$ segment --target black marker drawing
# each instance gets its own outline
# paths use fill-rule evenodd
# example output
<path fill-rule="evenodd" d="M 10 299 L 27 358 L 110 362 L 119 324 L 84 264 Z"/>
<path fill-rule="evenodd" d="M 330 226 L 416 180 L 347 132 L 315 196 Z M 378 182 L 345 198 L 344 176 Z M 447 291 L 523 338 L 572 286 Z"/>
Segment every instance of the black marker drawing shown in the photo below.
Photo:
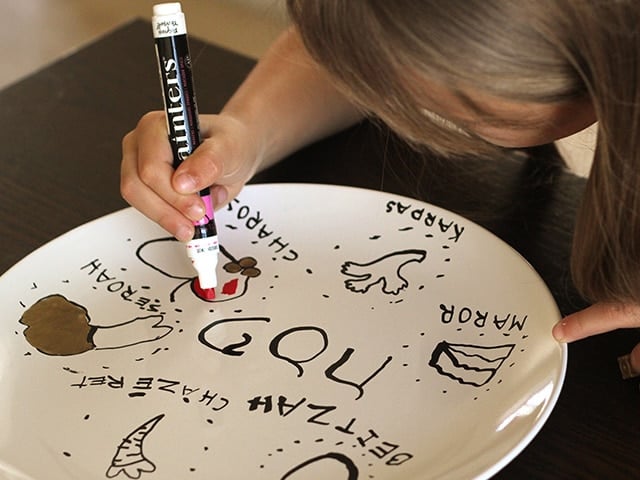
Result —
<path fill-rule="evenodd" d="M 440 374 L 451 378 L 462 384 L 471 385 L 478 387 L 485 385 L 494 377 L 499 369 L 512 352 L 515 344 L 510 344 L 495 346 L 485 346 L 461 344 L 455 344 L 442 341 L 433 350 L 429 365 L 436 369 Z"/>
<path fill-rule="evenodd" d="M 327 334 L 323 329 L 313 326 L 300 326 L 286 330 L 274 337 L 269 346 L 269 350 L 274 357 L 281 359 L 295 367 L 297 371 L 297 377 L 302 377 L 304 371 L 301 364 L 309 362 L 321 355 L 328 348 L 329 340 Z M 308 358 L 300 359 L 295 359 L 285 353 L 282 352 L 281 344 L 283 339 L 293 333 L 301 332 L 304 331 L 308 331 L 317 333 L 322 342 L 321 343 L 321 348 L 316 351 L 309 354 Z"/>
<path fill-rule="evenodd" d="M 30 290 L 12 319 L 13 339 L 32 356 L 23 360 L 29 369 L 48 362 L 67 379 L 59 386 L 74 397 L 59 397 L 88 410 L 94 408 L 106 415 L 92 415 L 91 434 L 103 446 L 71 431 L 48 436 L 64 440 L 57 450 L 68 465 L 82 457 L 69 447 L 88 447 L 102 458 L 91 464 L 95 478 L 150 480 L 166 476 L 166 469 L 181 468 L 174 478 L 222 478 L 272 478 L 276 480 L 387 478 L 408 476 L 399 467 L 422 455 L 428 446 L 441 440 L 440 432 L 419 427 L 421 411 L 452 414 L 458 399 L 511 395 L 515 361 L 527 361 L 521 344 L 530 332 L 527 311 L 514 312 L 501 297 L 484 300 L 474 289 L 475 283 L 492 279 L 493 266 L 475 271 L 471 260 L 457 261 L 455 245 L 465 228 L 420 207 L 396 205 L 391 213 L 404 215 L 391 232 L 377 221 L 357 234 L 377 250 L 343 248 L 354 238 L 339 230 L 297 250 L 290 249 L 286 228 L 280 236 L 278 220 L 268 224 L 261 211 L 234 201 L 226 227 L 232 234 L 220 249 L 219 283 L 215 298 L 208 298 L 198 286 L 196 273 L 184 254 L 184 245 L 156 230 L 137 231 L 124 250 L 113 252 L 108 234 L 88 257 L 77 260 L 75 271 L 57 273 L 65 284 L 65 296 L 41 292 L 59 278 L 30 280 L 23 287 Z M 175 449 L 165 416 L 189 434 L 179 446 L 190 454 L 171 458 Z M 74 355 L 93 350 L 122 348 L 152 341 L 144 358 L 138 348 L 91 354 L 66 360 L 47 357 Z M 236 423 L 237 435 L 219 435 L 222 426 Z M 163 352 L 171 350 L 176 356 L 168 362 Z M 198 366 L 194 370 L 191 353 L 197 354 Z M 116 314 L 115 303 L 128 313 Z M 455 295 L 442 295 L 449 285 Z M 116 435 L 108 434 L 115 419 Z M 427 311 L 434 322 L 424 324 Z M 391 233 L 401 238 L 392 244 Z M 287 213 L 283 227 L 291 224 Z M 305 218 L 318 213 L 312 208 Z"/>
<path fill-rule="evenodd" d="M 117 448 L 116 452 L 106 473 L 106 478 L 114 478 L 122 474 L 131 479 L 138 479 L 145 473 L 153 473 L 156 469 L 156 465 L 144 456 L 143 445 L 146 438 L 164 416 L 164 414 L 160 414 L 137 428 L 131 433 L 124 438 Z"/>
<path fill-rule="evenodd" d="M 304 374 L 304 369 L 302 365 L 314 361 L 326 351 L 329 345 L 329 338 L 325 330 L 316 326 L 297 326 L 286 329 L 275 335 L 268 345 L 268 350 L 274 359 L 283 361 L 293 366 L 296 370 L 296 377 L 301 378 Z M 251 323 L 261 322 L 268 323 L 272 320 L 267 317 L 247 317 L 222 319 L 215 321 L 203 328 L 198 335 L 198 340 L 205 346 L 224 355 L 232 357 L 241 357 L 253 341 L 254 337 L 244 330 L 240 335 L 243 339 L 229 340 L 233 336 L 229 326 L 234 323 L 246 330 Z M 372 371 L 368 364 L 362 372 L 368 374 L 364 380 L 347 378 L 340 376 L 336 373 L 348 363 L 352 364 L 357 362 L 351 358 L 355 352 L 355 348 L 347 347 L 339 358 L 328 365 L 324 370 L 324 374 L 327 379 L 333 382 L 354 388 L 358 392 L 356 400 L 364 396 L 364 387 L 384 370 L 391 362 L 393 358 L 390 354 Z M 302 349 L 298 348 L 295 355 L 304 355 L 303 358 L 294 358 L 292 353 L 287 353 L 287 345 L 304 345 L 307 351 L 303 354 Z M 216 328 L 221 326 L 219 334 L 226 344 L 219 344 L 216 340 Z M 301 334 L 305 339 L 298 340 Z"/>
<path fill-rule="evenodd" d="M 245 351 L 240 349 L 247 346 L 252 342 L 253 338 L 249 333 L 243 332 L 241 335 L 243 339 L 233 343 L 229 343 L 222 347 L 215 345 L 213 341 L 214 334 L 210 335 L 209 332 L 213 332 L 214 328 L 219 325 L 231 323 L 260 322 L 270 322 L 272 319 L 265 317 L 251 317 L 247 318 L 235 318 L 218 320 L 213 322 L 201 330 L 198 336 L 198 340 L 204 345 L 225 355 L 238 357 L 244 355 Z M 225 337 L 230 335 L 227 331 Z"/>
<path fill-rule="evenodd" d="M 122 348 L 161 339 L 172 331 L 173 327 L 163 324 L 164 316 L 160 314 L 138 317 L 116 325 L 105 326 L 93 325 L 86 308 L 58 294 L 53 294 L 40 299 L 23 313 L 18 322 L 27 326 L 23 333 L 26 340 L 41 353 L 54 356 L 64 356 L 80 354 L 92 350 Z"/>
<path fill-rule="evenodd" d="M 169 278 L 175 279 L 180 281 L 170 293 L 169 298 L 172 303 L 176 301 L 176 294 L 184 285 L 190 285 L 191 290 L 199 299 L 212 303 L 216 303 L 234 300 L 243 296 L 247 292 L 249 280 L 258 277 L 261 273 L 255 258 L 247 256 L 238 259 L 220 244 L 220 258 L 222 265 L 222 269 L 218 269 L 219 288 L 215 288 L 216 294 L 215 298 L 210 297 L 199 287 L 196 272 L 188 262 L 170 264 L 169 261 L 184 256 L 183 245 L 174 238 L 166 237 L 147 241 L 140 245 L 136 251 L 136 255 L 140 261 L 154 270 Z"/>
<path fill-rule="evenodd" d="M 352 278 L 345 280 L 345 285 L 348 290 L 359 293 L 367 293 L 372 286 L 381 283 L 382 291 L 386 294 L 397 295 L 409 285 L 408 280 L 402 275 L 401 271 L 408 263 L 415 262 L 423 262 L 428 254 L 425 250 L 410 249 L 387 254 L 375 260 L 365 263 L 357 263 L 352 261 L 348 261 L 343 264 L 341 268 L 341 273 Z"/>
<path fill-rule="evenodd" d="M 348 457 L 343 454 L 334 452 L 330 452 L 325 454 L 312 458 L 295 467 L 284 475 L 281 480 L 293 479 L 295 474 L 317 463 L 335 462 L 339 465 L 344 467 L 346 476 L 345 475 L 344 480 L 358 480 L 358 469 L 354 462 Z M 328 467 L 322 466 L 317 472 L 326 472 L 327 468 Z M 302 476 L 305 478 L 310 478 L 307 476 Z M 326 473 L 321 474 L 326 475 Z"/>

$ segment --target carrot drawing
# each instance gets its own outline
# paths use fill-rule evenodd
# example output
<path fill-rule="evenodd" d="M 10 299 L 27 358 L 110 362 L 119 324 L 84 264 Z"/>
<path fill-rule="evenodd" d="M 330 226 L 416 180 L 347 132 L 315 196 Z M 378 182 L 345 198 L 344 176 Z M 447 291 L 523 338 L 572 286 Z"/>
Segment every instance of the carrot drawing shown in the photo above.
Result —
<path fill-rule="evenodd" d="M 106 473 L 107 478 L 114 478 L 122 473 L 127 477 L 131 479 L 139 479 L 143 473 L 150 473 L 154 472 L 156 468 L 155 464 L 145 457 L 143 451 L 143 445 L 146 438 L 164 416 L 164 414 L 160 414 L 137 428 L 131 433 L 123 439 L 118 448 Z"/>

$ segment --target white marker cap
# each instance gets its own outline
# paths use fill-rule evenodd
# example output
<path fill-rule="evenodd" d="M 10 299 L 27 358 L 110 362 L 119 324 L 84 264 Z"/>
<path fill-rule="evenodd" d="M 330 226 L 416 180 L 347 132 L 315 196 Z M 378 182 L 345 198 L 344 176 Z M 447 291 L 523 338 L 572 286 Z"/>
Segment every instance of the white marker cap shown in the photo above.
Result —
<path fill-rule="evenodd" d="M 158 16 L 173 15 L 182 12 L 181 5 L 179 2 L 175 2 L 171 3 L 167 3 L 157 4 L 153 6 L 153 15 Z"/>
<path fill-rule="evenodd" d="M 174 3 L 166 3 L 154 5 L 153 10 L 152 22 L 154 38 L 161 38 L 179 35 L 184 35 L 187 33 L 185 16 L 182 12 L 181 5 L 178 1 Z"/>

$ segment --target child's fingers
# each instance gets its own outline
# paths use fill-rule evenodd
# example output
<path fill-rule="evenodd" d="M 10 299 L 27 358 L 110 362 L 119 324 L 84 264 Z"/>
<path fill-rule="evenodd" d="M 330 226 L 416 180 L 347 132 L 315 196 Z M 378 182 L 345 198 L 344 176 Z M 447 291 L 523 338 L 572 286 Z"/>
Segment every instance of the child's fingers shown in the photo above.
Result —
<path fill-rule="evenodd" d="M 585 309 L 569 315 L 556 324 L 553 330 L 554 337 L 560 341 L 570 342 L 598 334 L 622 328 L 627 328 L 640 327 L 640 309 L 637 305 L 612 303 L 607 303 L 601 302 L 593 305 Z"/>

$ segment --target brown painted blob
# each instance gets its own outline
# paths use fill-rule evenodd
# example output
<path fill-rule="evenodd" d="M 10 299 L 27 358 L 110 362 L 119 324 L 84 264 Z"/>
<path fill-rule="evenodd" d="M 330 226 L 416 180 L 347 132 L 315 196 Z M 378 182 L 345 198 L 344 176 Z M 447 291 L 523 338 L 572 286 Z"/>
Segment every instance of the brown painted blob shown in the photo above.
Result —
<path fill-rule="evenodd" d="M 42 298 L 25 311 L 19 321 L 28 327 L 24 330 L 24 337 L 33 347 L 44 354 L 59 356 L 79 354 L 96 348 L 92 340 L 95 328 L 89 324 L 90 320 L 87 310 L 82 306 L 70 301 L 61 295 L 56 294 Z"/>

